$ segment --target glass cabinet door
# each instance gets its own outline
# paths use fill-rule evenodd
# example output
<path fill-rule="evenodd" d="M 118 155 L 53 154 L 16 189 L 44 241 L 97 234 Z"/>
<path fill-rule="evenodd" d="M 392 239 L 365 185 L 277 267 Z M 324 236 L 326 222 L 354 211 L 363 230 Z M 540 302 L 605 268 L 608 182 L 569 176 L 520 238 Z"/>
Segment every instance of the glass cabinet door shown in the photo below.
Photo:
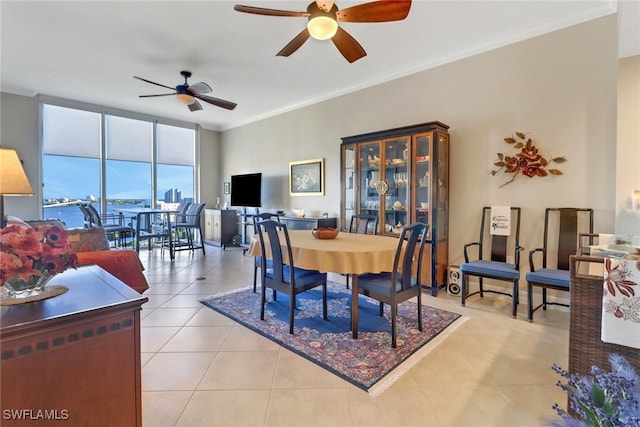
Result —
<path fill-rule="evenodd" d="M 356 145 L 348 145 L 343 147 L 342 158 L 343 165 L 342 188 L 343 193 L 342 198 L 344 204 L 343 208 L 342 225 L 342 230 L 348 230 L 351 217 L 356 213 L 357 203 L 357 198 L 358 176 L 355 160 L 356 158 Z"/>
<path fill-rule="evenodd" d="M 414 135 L 414 145 L 415 155 L 414 153 L 415 166 L 413 172 L 412 182 L 414 183 L 415 197 L 414 209 L 416 222 L 422 222 L 429 225 L 429 235 L 431 232 L 431 226 L 433 222 L 431 211 L 433 204 L 431 189 L 432 189 L 431 162 L 432 133 Z"/>
<path fill-rule="evenodd" d="M 410 203 L 409 156 L 409 136 L 403 136 L 397 138 L 384 140 L 384 179 L 387 185 L 380 189 L 382 194 L 382 205 L 380 210 L 381 214 L 380 220 L 383 232 L 386 234 L 399 234 L 404 226 L 410 223 Z"/>
<path fill-rule="evenodd" d="M 449 136 L 441 133 L 438 137 L 437 154 L 437 168 L 438 172 L 437 181 L 437 216 L 439 220 L 436 227 L 437 239 L 446 239 L 448 236 L 448 212 L 448 178 L 449 174 L 448 170 L 449 144 Z"/>
<path fill-rule="evenodd" d="M 377 189 L 380 183 L 380 168 L 381 162 L 380 141 L 375 142 L 360 144 L 359 165 L 360 175 L 358 183 L 360 187 L 358 213 L 376 215 L 378 215 L 380 207 L 380 196 Z"/>

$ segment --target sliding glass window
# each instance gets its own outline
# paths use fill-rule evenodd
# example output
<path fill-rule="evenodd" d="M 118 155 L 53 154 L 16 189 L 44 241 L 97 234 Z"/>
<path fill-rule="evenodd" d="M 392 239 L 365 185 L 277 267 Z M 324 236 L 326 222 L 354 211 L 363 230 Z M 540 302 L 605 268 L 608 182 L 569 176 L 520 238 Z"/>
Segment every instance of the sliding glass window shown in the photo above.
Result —
<path fill-rule="evenodd" d="M 102 213 L 111 213 L 119 207 L 156 206 L 160 205 L 173 207 L 182 201 L 194 201 L 195 177 L 195 129 L 158 123 L 152 119 L 145 120 L 42 103 L 43 167 L 43 194 L 44 218 L 59 218 L 64 220 L 68 227 L 83 227 L 83 218 L 80 210 L 76 205 L 82 202 L 94 203 Z"/>
<path fill-rule="evenodd" d="M 96 202 L 100 196 L 101 169 L 100 165 L 101 149 L 101 117 L 99 113 L 43 104 L 42 111 L 43 158 L 42 157 L 44 212 L 43 218 L 59 218 L 64 220 L 68 227 L 82 227 L 84 218 L 80 210 L 75 205 L 78 200 Z"/>

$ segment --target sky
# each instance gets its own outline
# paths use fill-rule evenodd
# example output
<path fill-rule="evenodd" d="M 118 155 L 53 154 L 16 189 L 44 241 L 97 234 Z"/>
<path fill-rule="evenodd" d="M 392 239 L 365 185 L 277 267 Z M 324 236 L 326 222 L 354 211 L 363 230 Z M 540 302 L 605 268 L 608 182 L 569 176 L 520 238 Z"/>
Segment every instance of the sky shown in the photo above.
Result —
<path fill-rule="evenodd" d="M 87 158 L 45 155 L 43 159 L 43 179 L 44 185 L 43 194 L 45 199 L 55 198 L 84 199 L 91 195 L 99 198 L 100 190 L 100 179 L 99 160 Z M 107 199 L 139 199 L 148 200 L 151 196 L 151 165 L 147 163 L 107 160 Z M 157 180 L 158 198 L 162 199 L 165 192 L 171 189 L 179 189 L 182 193 L 182 197 L 193 197 L 193 168 L 188 166 L 166 165 L 158 165 L 158 175 Z"/>

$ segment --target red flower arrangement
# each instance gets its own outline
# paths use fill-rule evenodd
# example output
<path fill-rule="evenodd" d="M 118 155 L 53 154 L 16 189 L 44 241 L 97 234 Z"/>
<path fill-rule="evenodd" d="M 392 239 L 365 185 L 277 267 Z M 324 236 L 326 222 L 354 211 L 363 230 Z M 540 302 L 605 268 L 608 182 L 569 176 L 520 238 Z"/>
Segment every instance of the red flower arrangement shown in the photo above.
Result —
<path fill-rule="evenodd" d="M 67 231 L 59 227 L 47 225 L 30 228 L 13 224 L 0 230 L 0 245 L 1 249 L 0 266 L 0 276 L 2 285 L 10 285 L 13 290 L 18 291 L 26 289 L 43 279 L 64 271 L 68 268 L 76 268 L 78 263 L 76 254 L 69 247 L 67 243 Z"/>
<path fill-rule="evenodd" d="M 520 132 L 516 132 L 517 139 L 513 137 L 504 138 L 504 141 L 509 144 L 513 144 L 514 148 L 520 150 L 511 156 L 507 156 L 502 153 L 497 153 L 498 159 L 493 165 L 500 169 L 490 171 L 490 175 L 494 176 L 501 172 L 512 174 L 512 178 L 500 186 L 501 188 L 514 181 L 517 176 L 521 174 L 531 178 L 537 176 L 543 177 L 549 174 L 556 175 L 563 175 L 560 170 L 553 168 L 546 169 L 552 163 L 562 163 L 566 161 L 566 157 L 554 157 L 548 160 L 540 154 L 538 149 L 532 142 L 532 138 L 527 138 L 525 133 Z"/>

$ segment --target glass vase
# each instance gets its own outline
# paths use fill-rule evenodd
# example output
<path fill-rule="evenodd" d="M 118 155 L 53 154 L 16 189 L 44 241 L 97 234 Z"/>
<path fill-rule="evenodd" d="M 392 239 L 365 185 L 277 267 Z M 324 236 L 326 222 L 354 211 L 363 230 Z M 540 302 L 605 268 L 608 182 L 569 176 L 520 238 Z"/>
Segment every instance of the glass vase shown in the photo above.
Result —
<path fill-rule="evenodd" d="M 4 285 L 8 297 L 15 298 L 24 298 L 37 295 L 43 293 L 46 285 L 54 276 L 47 271 L 46 271 L 40 276 L 29 276 L 29 280 L 25 281 L 19 276 L 15 276 L 5 281 Z"/>

